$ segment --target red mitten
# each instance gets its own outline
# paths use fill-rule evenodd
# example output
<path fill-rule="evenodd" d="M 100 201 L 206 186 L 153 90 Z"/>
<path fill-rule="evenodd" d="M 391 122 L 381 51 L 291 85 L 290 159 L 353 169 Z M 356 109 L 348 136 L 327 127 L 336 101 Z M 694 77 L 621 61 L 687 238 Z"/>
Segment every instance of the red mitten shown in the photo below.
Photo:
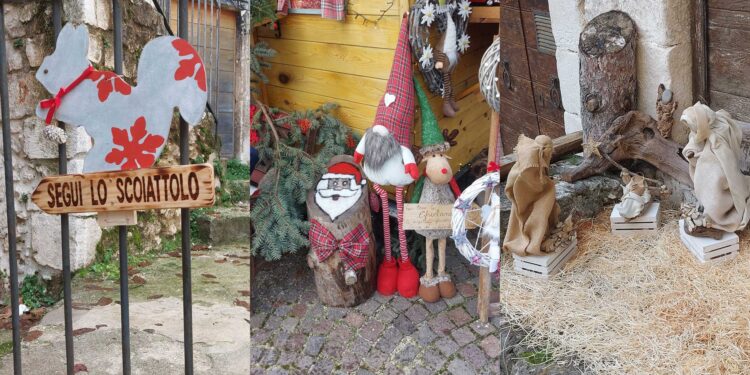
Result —
<path fill-rule="evenodd" d="M 417 166 L 415 163 L 405 164 L 405 173 L 410 174 L 413 179 L 416 180 L 419 176 L 419 171 Z"/>
<path fill-rule="evenodd" d="M 361 154 L 355 151 L 353 156 L 355 164 L 360 164 L 363 159 L 363 154 Z"/>
<path fill-rule="evenodd" d="M 417 295 L 419 287 L 419 274 L 417 270 L 409 260 L 399 262 L 398 275 L 397 288 L 400 295 L 405 298 L 411 298 Z"/>
<path fill-rule="evenodd" d="M 399 270 L 393 257 L 390 261 L 384 260 L 379 267 L 377 279 L 377 290 L 381 295 L 388 296 L 394 294 L 397 288 L 397 277 L 399 274 Z"/>

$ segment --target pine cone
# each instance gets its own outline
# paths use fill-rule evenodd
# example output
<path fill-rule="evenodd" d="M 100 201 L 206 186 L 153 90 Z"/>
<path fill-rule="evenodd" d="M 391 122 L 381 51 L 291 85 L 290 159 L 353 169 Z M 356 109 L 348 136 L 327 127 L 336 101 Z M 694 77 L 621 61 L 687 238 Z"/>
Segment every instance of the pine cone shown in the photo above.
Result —
<path fill-rule="evenodd" d="M 58 144 L 65 144 L 67 141 L 67 136 L 64 130 L 56 126 L 52 125 L 48 125 L 43 128 L 43 133 L 46 138 Z"/>

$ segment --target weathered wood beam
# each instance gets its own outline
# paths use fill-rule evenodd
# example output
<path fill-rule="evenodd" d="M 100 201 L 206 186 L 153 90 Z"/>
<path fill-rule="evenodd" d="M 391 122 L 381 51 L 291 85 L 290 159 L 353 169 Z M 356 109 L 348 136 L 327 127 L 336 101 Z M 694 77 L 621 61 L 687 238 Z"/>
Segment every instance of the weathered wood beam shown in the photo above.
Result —
<path fill-rule="evenodd" d="M 571 133 L 557 138 L 553 140 L 553 150 L 552 161 L 554 162 L 559 160 L 568 155 L 582 151 L 582 131 Z M 499 164 L 501 168 L 500 172 L 501 174 L 501 178 L 506 176 L 516 161 L 516 157 L 515 153 L 511 153 L 500 158 Z"/>

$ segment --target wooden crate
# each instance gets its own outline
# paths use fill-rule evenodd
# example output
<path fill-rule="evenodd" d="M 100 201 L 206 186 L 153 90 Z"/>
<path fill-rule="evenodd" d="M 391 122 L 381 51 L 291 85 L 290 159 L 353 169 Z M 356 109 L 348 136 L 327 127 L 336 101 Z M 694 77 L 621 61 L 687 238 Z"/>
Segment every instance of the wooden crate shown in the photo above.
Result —
<path fill-rule="evenodd" d="M 660 202 L 651 202 L 641 215 L 635 218 L 628 220 L 621 216 L 615 207 L 613 207 L 610 217 L 611 227 L 611 233 L 617 235 L 634 235 L 644 233 L 655 233 L 658 228 L 658 224 L 660 216 Z"/>
<path fill-rule="evenodd" d="M 553 253 L 542 255 L 523 256 L 513 255 L 514 259 L 514 268 L 516 272 L 533 277 L 544 278 L 548 278 L 559 272 L 567 261 L 570 260 L 577 251 L 577 240 L 574 239 L 568 247 Z"/>
<path fill-rule="evenodd" d="M 717 240 L 706 237 L 697 237 L 688 235 L 684 230 L 684 220 L 680 220 L 679 225 L 680 237 L 683 243 L 697 259 L 701 263 L 712 263 L 732 259 L 736 256 L 739 250 L 739 237 L 734 233 L 725 233 L 721 239 Z"/>

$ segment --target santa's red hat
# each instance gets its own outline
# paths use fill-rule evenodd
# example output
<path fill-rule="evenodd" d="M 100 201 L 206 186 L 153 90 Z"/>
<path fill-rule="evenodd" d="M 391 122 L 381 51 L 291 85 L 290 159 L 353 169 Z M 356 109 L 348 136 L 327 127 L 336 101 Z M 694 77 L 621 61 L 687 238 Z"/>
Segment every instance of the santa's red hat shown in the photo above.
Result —
<path fill-rule="evenodd" d="M 408 32 L 408 17 L 403 17 L 399 36 L 392 67 L 384 95 L 380 100 L 373 125 L 381 125 L 387 128 L 399 144 L 406 147 L 410 147 L 412 143 L 411 136 L 411 130 L 413 125 L 416 100 L 412 77 L 412 54 L 409 47 Z"/>
<path fill-rule="evenodd" d="M 363 178 L 360 170 L 354 165 L 350 163 L 344 162 L 340 162 L 332 165 L 327 168 L 327 173 L 322 176 L 322 179 L 345 178 L 349 179 L 354 178 L 356 184 L 363 185 L 367 182 Z"/>

